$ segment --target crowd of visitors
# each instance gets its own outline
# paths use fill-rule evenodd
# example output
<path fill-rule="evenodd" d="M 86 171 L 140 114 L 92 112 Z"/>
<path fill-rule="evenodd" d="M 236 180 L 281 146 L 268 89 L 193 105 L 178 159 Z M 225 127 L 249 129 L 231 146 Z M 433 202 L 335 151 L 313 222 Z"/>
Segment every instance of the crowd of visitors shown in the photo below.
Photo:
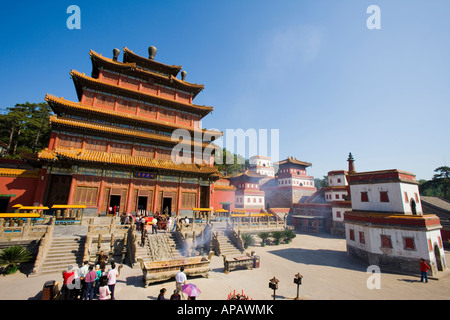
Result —
<path fill-rule="evenodd" d="M 89 261 L 84 261 L 83 266 L 76 270 L 71 264 L 63 274 L 63 285 L 61 289 L 61 300 L 92 300 L 96 298 L 100 300 L 115 300 L 115 288 L 117 277 L 119 277 L 122 265 L 116 266 L 115 262 L 111 261 L 108 271 L 106 271 L 108 257 L 101 251 L 94 264 L 90 264 Z"/>

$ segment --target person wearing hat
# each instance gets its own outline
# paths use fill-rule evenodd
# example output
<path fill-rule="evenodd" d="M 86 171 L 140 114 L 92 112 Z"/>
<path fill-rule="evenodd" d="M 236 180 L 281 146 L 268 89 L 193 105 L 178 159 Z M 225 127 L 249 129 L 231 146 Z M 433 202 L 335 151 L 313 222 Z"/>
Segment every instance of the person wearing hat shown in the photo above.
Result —
<path fill-rule="evenodd" d="M 62 300 L 70 300 L 72 297 L 72 288 L 73 290 L 72 282 L 74 281 L 74 277 L 73 266 L 69 265 L 66 271 L 63 272 L 63 285 L 61 291 L 61 296 Z"/>

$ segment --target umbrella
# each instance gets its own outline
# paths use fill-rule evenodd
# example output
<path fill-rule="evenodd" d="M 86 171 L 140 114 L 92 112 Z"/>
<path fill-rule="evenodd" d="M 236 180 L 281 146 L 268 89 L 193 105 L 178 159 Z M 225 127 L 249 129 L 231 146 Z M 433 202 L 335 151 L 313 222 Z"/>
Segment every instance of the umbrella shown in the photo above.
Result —
<path fill-rule="evenodd" d="M 189 283 L 187 284 L 182 286 L 182 292 L 186 294 L 190 297 L 197 297 L 199 296 L 201 292 L 199 288 L 195 285 L 191 283 Z"/>

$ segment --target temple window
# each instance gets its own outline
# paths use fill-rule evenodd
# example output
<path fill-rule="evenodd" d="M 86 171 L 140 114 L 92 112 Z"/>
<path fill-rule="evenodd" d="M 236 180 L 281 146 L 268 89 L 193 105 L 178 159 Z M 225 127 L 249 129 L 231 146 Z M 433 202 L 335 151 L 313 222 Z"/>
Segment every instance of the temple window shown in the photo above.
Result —
<path fill-rule="evenodd" d="M 361 202 L 369 202 L 368 195 L 368 193 L 366 192 L 361 192 Z"/>
<path fill-rule="evenodd" d="M 380 194 L 380 202 L 389 202 L 388 192 L 384 191 L 381 191 Z"/>

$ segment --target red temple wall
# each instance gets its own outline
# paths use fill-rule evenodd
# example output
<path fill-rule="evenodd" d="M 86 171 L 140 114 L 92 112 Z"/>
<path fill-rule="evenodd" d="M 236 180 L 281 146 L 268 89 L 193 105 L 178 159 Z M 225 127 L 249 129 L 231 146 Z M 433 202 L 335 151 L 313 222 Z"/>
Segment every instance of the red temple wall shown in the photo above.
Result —
<path fill-rule="evenodd" d="M 34 205 L 34 201 L 38 184 L 40 179 L 38 177 L 34 178 L 30 177 L 0 177 L 0 194 L 15 194 L 15 197 L 11 197 L 10 201 L 8 205 L 8 211 L 12 210 L 14 205 L 19 204 L 26 206 L 30 206 Z"/>

